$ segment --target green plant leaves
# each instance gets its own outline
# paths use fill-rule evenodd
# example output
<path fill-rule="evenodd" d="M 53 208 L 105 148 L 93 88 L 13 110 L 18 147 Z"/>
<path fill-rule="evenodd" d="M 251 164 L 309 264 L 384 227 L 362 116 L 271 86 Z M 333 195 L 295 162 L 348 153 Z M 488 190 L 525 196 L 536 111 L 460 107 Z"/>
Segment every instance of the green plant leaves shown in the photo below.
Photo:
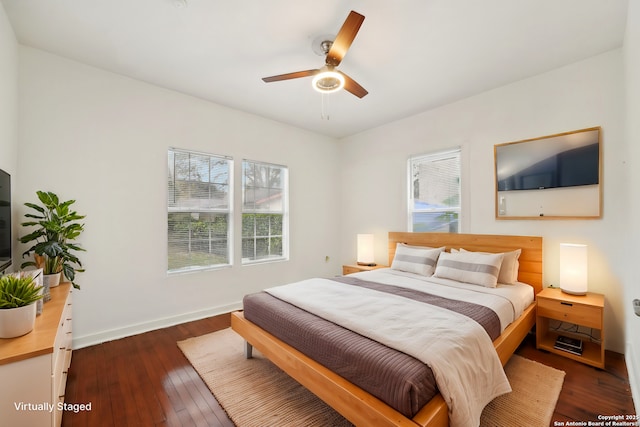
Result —
<path fill-rule="evenodd" d="M 45 209 L 42 207 L 38 205 L 31 203 L 27 203 L 29 202 L 25 203 L 26 206 L 34 209 L 39 212 L 43 214 L 45 213 Z M 34 217 L 39 218 L 41 217 L 34 216 Z M 27 216 L 29 216 L 28 214 Z"/>
<path fill-rule="evenodd" d="M 56 194 L 51 192 L 37 191 L 36 195 L 44 207 L 33 203 L 24 204 L 38 213 L 25 213 L 26 218 L 36 219 L 38 221 L 26 221 L 21 224 L 26 227 L 38 227 L 37 229 L 19 238 L 20 242 L 33 244 L 28 250 L 24 252 L 23 257 L 33 254 L 44 257 L 44 274 L 51 274 L 64 271 L 67 278 L 73 283 L 74 287 L 79 288 L 74 281 L 76 272 L 81 270 L 82 265 L 77 257 L 71 251 L 85 251 L 82 248 L 69 242 L 78 238 L 84 229 L 84 224 L 77 222 L 86 217 L 72 210 L 71 205 L 75 204 L 75 200 L 69 200 L 61 202 Z M 32 260 L 22 263 L 21 268 L 37 265 Z"/>
<path fill-rule="evenodd" d="M 52 209 L 53 208 L 59 204 L 59 200 L 56 194 L 49 192 L 37 191 L 36 193 L 39 199 L 48 209 Z"/>
<path fill-rule="evenodd" d="M 42 286 L 37 286 L 32 277 L 17 277 L 9 275 L 0 277 L 0 309 L 5 309 L 16 308 L 28 305 L 44 297 L 40 292 Z"/>
<path fill-rule="evenodd" d="M 36 240 L 41 237 L 45 235 L 45 234 L 44 230 L 40 229 L 39 229 L 27 235 L 20 237 L 19 240 L 22 243 L 27 243 Z M 35 225 L 37 224 L 32 224 Z"/>

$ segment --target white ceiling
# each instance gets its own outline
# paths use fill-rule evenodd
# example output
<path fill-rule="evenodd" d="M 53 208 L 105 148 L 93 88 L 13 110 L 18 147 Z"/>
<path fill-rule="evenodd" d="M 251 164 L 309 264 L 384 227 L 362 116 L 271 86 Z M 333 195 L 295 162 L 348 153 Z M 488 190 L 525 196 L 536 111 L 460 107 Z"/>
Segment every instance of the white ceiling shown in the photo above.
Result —
<path fill-rule="evenodd" d="M 107 70 L 234 108 L 338 138 L 346 136 L 574 62 L 622 46 L 626 23 L 627 0 L 326 0 L 322 2 L 305 0 L 186 0 L 187 7 L 179 7 L 179 0 L 2 0 L 19 42 Z M 321 67 L 325 59 L 312 51 L 312 41 L 323 34 L 336 34 L 351 9 L 367 17 L 339 68 L 367 89 L 370 94 L 361 100 L 344 91 L 326 96 L 329 120 L 322 119 L 322 96 L 311 88 L 310 78 L 264 84 L 260 77 Z"/>

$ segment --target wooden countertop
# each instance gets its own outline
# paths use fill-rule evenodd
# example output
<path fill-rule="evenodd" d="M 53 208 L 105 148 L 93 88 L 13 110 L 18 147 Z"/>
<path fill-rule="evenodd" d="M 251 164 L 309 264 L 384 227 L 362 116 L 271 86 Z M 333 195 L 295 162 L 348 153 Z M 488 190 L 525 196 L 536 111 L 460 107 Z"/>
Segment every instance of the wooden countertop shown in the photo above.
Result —
<path fill-rule="evenodd" d="M 9 339 L 0 339 L 0 365 L 6 364 L 53 352 L 54 343 L 67 297 L 71 289 L 71 283 L 63 283 L 58 286 L 51 289 L 51 300 L 44 303 L 42 315 L 36 317 L 34 329 L 30 332 L 22 336 Z"/>

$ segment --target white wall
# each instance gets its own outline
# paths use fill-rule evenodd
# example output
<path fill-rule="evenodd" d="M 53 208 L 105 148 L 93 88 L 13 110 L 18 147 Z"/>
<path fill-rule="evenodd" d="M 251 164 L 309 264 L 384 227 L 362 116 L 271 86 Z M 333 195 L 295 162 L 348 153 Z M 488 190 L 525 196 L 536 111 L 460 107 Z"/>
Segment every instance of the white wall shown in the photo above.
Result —
<path fill-rule="evenodd" d="M 237 308 L 244 294 L 267 287 L 312 276 L 337 274 L 340 270 L 338 262 L 338 186 L 337 141 L 321 136 L 73 62 L 38 50 L 20 46 L 20 128 L 19 167 L 22 177 L 16 196 L 16 202 L 35 201 L 35 190 L 51 190 L 64 199 L 77 199 L 76 210 L 88 216 L 81 242 L 88 251 L 81 257 L 87 270 L 78 276 L 82 290 L 74 294 L 74 343 L 76 347 Z M 166 276 L 166 190 L 167 150 L 170 146 L 232 156 L 237 162 L 245 158 L 288 165 L 290 178 L 290 261 L 241 267 L 239 263 L 239 241 L 236 237 L 236 265 L 223 270 Z M 236 208 L 241 204 L 240 167 L 236 162 Z M 239 237 L 240 225 L 237 221 L 235 228 Z"/>
<path fill-rule="evenodd" d="M 18 88 L 17 84 L 18 78 L 18 45 L 12 28 L 9 22 L 2 4 L 0 2 L 0 168 L 12 175 L 12 187 L 16 187 L 18 179 L 17 171 L 18 151 Z M 17 229 L 16 223 L 18 219 L 15 208 L 13 212 L 13 235 Z M 16 257 L 14 252 L 14 262 Z"/>
<path fill-rule="evenodd" d="M 376 262 L 387 264 L 386 233 L 391 230 L 407 230 L 407 160 L 409 156 L 459 145 L 463 147 L 463 209 L 468 215 L 462 219 L 463 231 L 474 233 L 538 235 L 544 236 L 544 284 L 558 283 L 559 242 L 585 243 L 589 245 L 589 290 L 606 294 L 605 328 L 606 332 L 606 348 L 624 352 L 624 317 L 622 307 L 623 290 L 624 252 L 621 241 L 627 231 L 628 218 L 625 203 L 627 196 L 624 120 L 622 51 L 616 50 L 593 58 L 401 120 L 345 139 L 341 147 L 342 175 L 342 262 L 352 262 L 355 257 L 355 234 L 372 231 L 376 236 Z M 494 144 L 519 140 L 585 128 L 602 125 L 604 158 L 604 217 L 598 220 L 496 221 L 494 209 Z"/>
<path fill-rule="evenodd" d="M 640 54 L 640 2 L 631 0 L 629 4 L 624 49 L 626 109 L 626 137 L 628 148 L 629 166 L 629 187 L 627 197 L 630 201 L 630 222 L 624 247 L 630 255 L 627 259 L 628 267 L 625 277 L 625 288 L 624 311 L 626 315 L 627 346 L 625 355 L 636 408 L 639 409 L 640 397 L 640 318 L 634 314 L 631 301 L 640 297 L 640 271 L 637 267 L 638 242 L 640 242 L 640 224 L 637 220 L 640 216 L 640 201 L 638 189 L 640 185 L 640 119 Z"/>

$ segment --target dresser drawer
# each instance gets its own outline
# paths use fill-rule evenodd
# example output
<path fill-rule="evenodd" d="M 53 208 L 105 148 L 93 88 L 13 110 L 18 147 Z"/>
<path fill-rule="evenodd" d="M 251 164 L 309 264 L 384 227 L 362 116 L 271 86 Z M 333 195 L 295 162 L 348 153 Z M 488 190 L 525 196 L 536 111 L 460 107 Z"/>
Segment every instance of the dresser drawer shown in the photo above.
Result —
<path fill-rule="evenodd" d="M 72 307 L 71 296 L 70 294 L 66 301 L 62 314 L 60 318 L 58 330 L 55 337 L 52 361 L 52 371 L 55 373 L 59 371 L 66 370 L 66 366 L 63 362 L 67 351 L 71 351 L 72 343 Z"/>
<path fill-rule="evenodd" d="M 68 371 L 70 364 L 72 352 L 72 299 L 71 292 L 66 301 L 59 323 L 58 331 L 56 335 L 52 358 L 52 393 L 53 401 L 64 401 L 64 397 Z M 61 414 L 56 410 L 54 416 L 54 426 L 60 426 Z"/>
<path fill-rule="evenodd" d="M 538 298 L 537 305 L 537 312 L 538 316 L 559 320 L 584 326 L 598 329 L 602 329 L 602 317 L 603 313 L 601 308 L 558 299 Z"/>

